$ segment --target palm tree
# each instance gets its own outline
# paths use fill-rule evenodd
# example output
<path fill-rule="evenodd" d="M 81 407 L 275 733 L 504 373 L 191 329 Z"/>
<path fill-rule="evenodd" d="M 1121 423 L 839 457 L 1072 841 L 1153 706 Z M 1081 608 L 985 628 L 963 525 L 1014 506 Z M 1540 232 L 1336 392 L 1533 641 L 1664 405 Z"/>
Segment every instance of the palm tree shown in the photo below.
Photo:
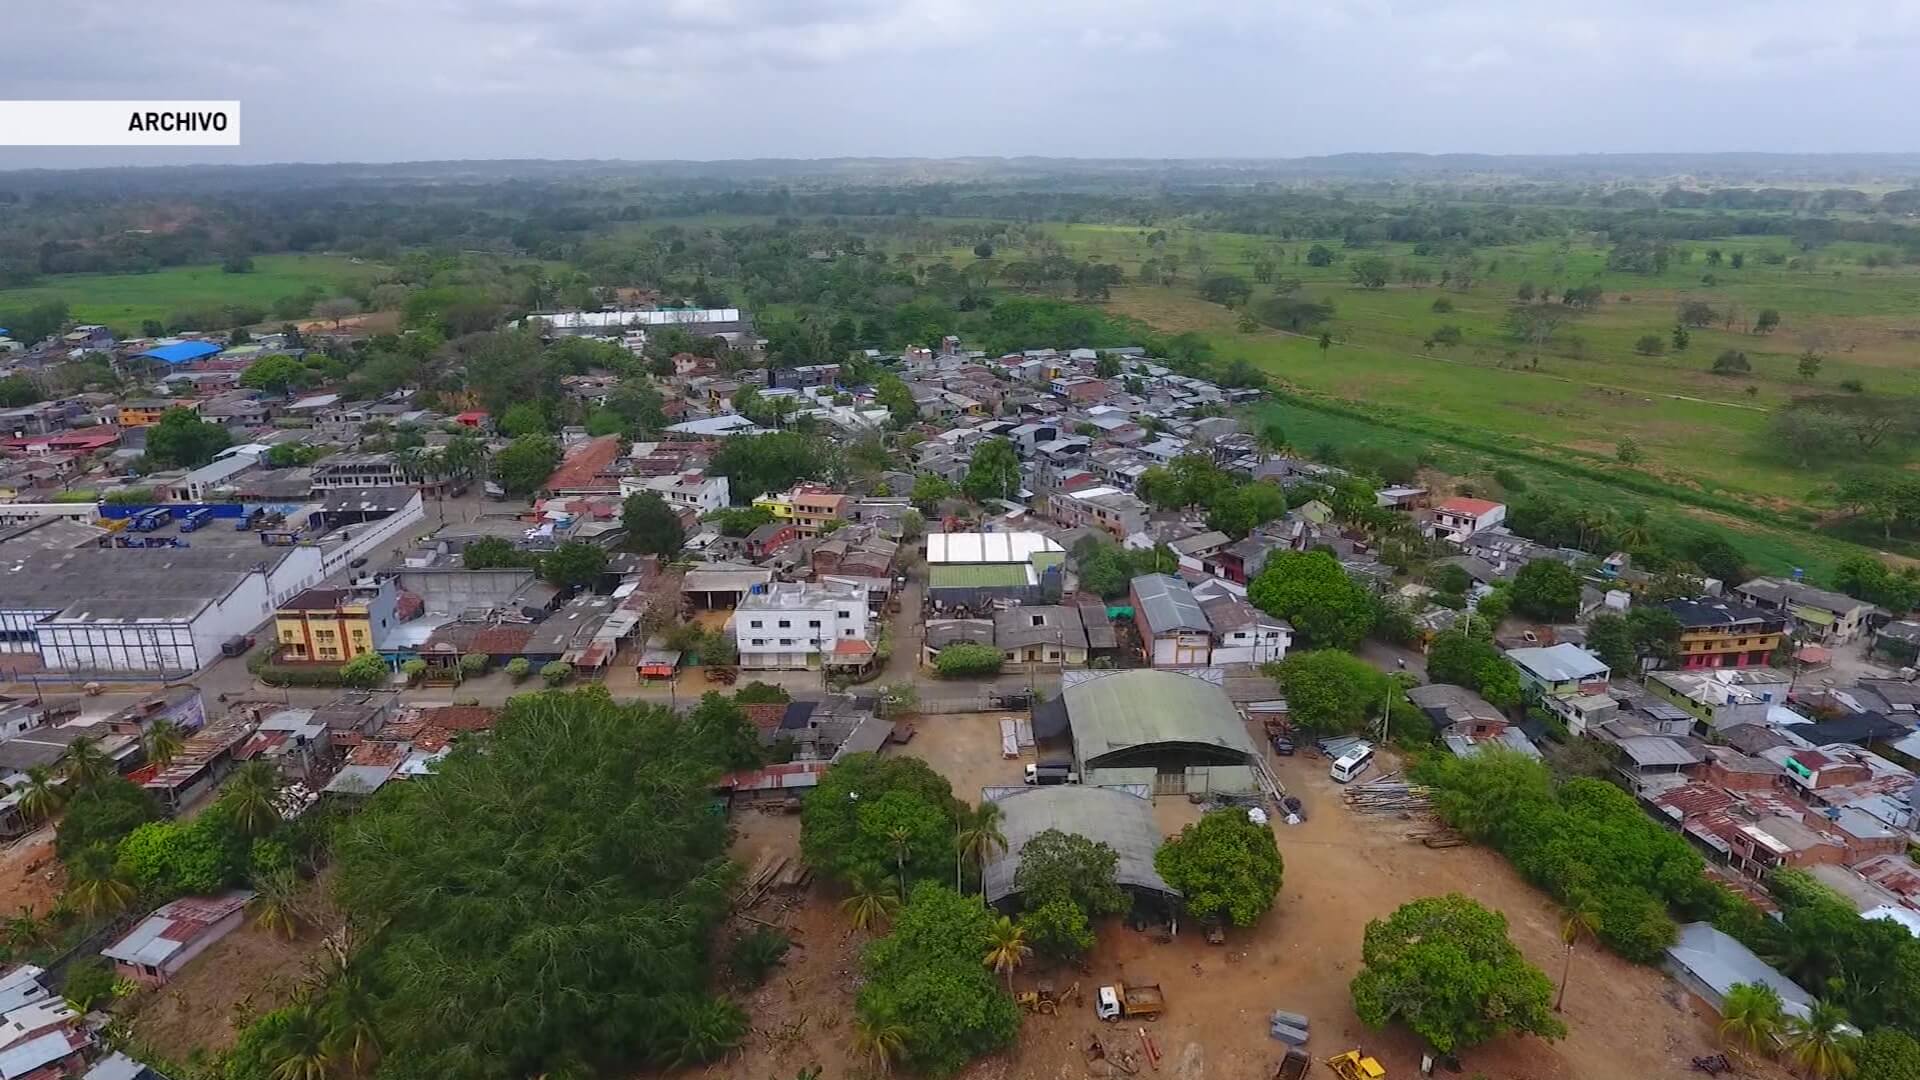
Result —
<path fill-rule="evenodd" d="M 887 838 L 894 854 L 899 881 L 900 897 L 904 899 L 907 892 L 904 867 L 904 861 L 911 848 L 911 831 L 904 826 L 896 826 L 888 831 Z"/>
<path fill-rule="evenodd" d="M 956 892 L 961 889 L 961 861 L 973 863 L 983 876 L 985 864 L 997 854 L 1007 851 L 1008 843 L 1000 824 L 1004 817 L 1004 811 L 997 802 L 984 802 L 970 813 L 962 813 L 956 838 Z"/>
<path fill-rule="evenodd" d="M 982 961 L 997 972 L 1003 972 L 1007 978 L 1009 993 L 1011 993 L 1013 972 L 1033 951 L 1026 941 L 1025 930 L 1004 914 L 991 926 L 989 935 L 990 947 Z"/>
<path fill-rule="evenodd" d="M 163 718 L 155 721 L 147 730 L 144 737 L 145 754 L 149 761 L 163 770 L 172 763 L 184 746 L 184 735 L 174 723 Z"/>
<path fill-rule="evenodd" d="M 83 917 L 94 918 L 117 913 L 130 905 L 137 895 L 135 887 L 121 876 L 115 866 L 112 851 L 101 844 L 77 854 L 68 864 L 68 894 L 72 899 L 74 909 Z"/>
<path fill-rule="evenodd" d="M 32 766 L 26 772 L 27 781 L 22 785 L 19 806 L 22 814 L 30 820 L 39 821 L 49 817 L 65 803 L 65 792 L 58 786 L 50 770 L 44 766 Z"/>
<path fill-rule="evenodd" d="M 1729 988 L 1722 1009 L 1721 1033 L 1757 1052 L 1767 1051 L 1782 1030 L 1783 1010 L 1781 998 L 1775 988 L 1762 983 L 1739 983 Z"/>
<path fill-rule="evenodd" d="M 857 877 L 850 882 L 853 893 L 840 903 L 842 910 L 856 930 L 869 931 L 886 924 L 901 906 L 898 896 L 892 892 L 881 888 L 878 883 L 863 877 Z"/>
<path fill-rule="evenodd" d="M 852 1048 L 856 1054 L 869 1060 L 878 1074 L 887 1075 L 903 1053 L 906 1033 L 905 1027 L 885 1015 L 864 1011 L 854 1018 L 852 1026 Z"/>
<path fill-rule="evenodd" d="M 1584 936 L 1590 937 L 1597 934 L 1599 927 L 1599 916 L 1591 906 L 1583 902 L 1577 902 L 1564 912 L 1561 934 L 1565 950 L 1562 976 L 1554 1007 L 1555 1011 L 1561 1011 L 1570 971 L 1571 959 L 1577 942 Z"/>
<path fill-rule="evenodd" d="M 1855 1072 L 1856 1063 L 1853 1055 L 1856 1039 L 1847 1029 L 1847 1013 L 1838 1004 L 1815 1000 L 1805 1017 L 1793 1017 L 1787 1021 L 1786 1049 L 1789 1057 L 1811 1080 L 1826 1080 L 1849 1077 Z"/>
<path fill-rule="evenodd" d="M 47 921 L 35 914 L 30 905 L 22 905 L 17 915 L 7 920 L 5 931 L 7 945 L 18 950 L 29 949 L 43 941 L 49 929 Z"/>
<path fill-rule="evenodd" d="M 236 826 L 247 836 L 260 836 L 272 830 L 281 820 L 276 804 L 276 796 L 281 784 L 280 775 L 273 765 L 264 759 L 257 758 L 242 765 L 235 772 L 222 798 L 227 804 Z"/>
<path fill-rule="evenodd" d="M 65 758 L 65 774 L 79 788 L 98 786 L 118 774 L 116 766 L 100 747 L 98 737 L 83 736 L 74 740 L 68 747 Z"/>
<path fill-rule="evenodd" d="M 327 1028 L 318 1005 L 310 997 L 299 1001 L 288 1010 L 285 1025 L 272 1044 L 268 1055 L 273 1065 L 270 1075 L 273 1080 L 326 1080 L 334 1070 L 336 1062 L 328 1046 Z"/>
<path fill-rule="evenodd" d="M 329 1044 L 349 1073 L 365 1076 L 379 1060 L 381 1049 L 375 1018 L 375 1007 L 360 966 L 349 960 L 338 968 L 329 986 L 323 1012 L 327 1024 Z"/>
<path fill-rule="evenodd" d="M 296 937 L 304 919 L 298 907 L 298 884 L 291 870 L 283 868 L 256 880 L 254 884 L 256 896 L 250 903 L 255 913 L 255 925 L 271 933 L 280 935 L 289 941 Z"/>

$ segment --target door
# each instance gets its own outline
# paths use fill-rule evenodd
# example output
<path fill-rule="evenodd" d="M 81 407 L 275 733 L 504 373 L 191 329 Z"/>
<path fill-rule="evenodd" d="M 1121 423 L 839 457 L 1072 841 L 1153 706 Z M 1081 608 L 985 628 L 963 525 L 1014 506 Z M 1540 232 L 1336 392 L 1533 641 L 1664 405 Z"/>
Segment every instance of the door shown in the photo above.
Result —
<path fill-rule="evenodd" d="M 1154 780 L 1154 795 L 1184 795 L 1187 791 L 1187 775 L 1184 769 L 1176 771 L 1157 771 Z"/>

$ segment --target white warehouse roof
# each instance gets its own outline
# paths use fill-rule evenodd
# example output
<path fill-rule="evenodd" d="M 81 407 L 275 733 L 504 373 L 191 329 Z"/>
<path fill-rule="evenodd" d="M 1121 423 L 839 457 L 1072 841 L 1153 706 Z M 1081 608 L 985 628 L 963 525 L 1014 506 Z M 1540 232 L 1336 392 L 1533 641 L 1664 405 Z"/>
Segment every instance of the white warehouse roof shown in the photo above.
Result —
<path fill-rule="evenodd" d="M 1064 553 L 1064 548 L 1039 532 L 998 532 L 994 533 L 932 533 L 927 536 L 928 564 L 973 563 L 977 564 L 1028 563 L 1036 553 Z"/>

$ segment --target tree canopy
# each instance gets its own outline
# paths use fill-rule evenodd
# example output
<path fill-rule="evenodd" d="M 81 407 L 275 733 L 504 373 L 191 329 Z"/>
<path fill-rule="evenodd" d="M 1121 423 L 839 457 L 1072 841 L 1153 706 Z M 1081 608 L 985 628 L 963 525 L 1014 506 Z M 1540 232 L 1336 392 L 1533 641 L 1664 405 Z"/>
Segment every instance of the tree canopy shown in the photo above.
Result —
<path fill-rule="evenodd" d="M 1293 652 L 1268 669 L 1285 689 L 1292 723 L 1310 731 L 1337 734 L 1359 732 L 1368 726 L 1368 717 L 1377 716 L 1389 699 L 1389 676 L 1358 656 L 1336 649 L 1317 649 Z"/>
<path fill-rule="evenodd" d="M 1030 910 L 1057 899 L 1067 900 L 1089 916 L 1123 913 L 1129 904 L 1126 894 L 1115 882 L 1119 856 L 1111 846 L 1077 834 L 1049 828 L 1036 834 L 1021 848 L 1014 883 L 1024 907 Z"/>
<path fill-rule="evenodd" d="M 894 878 L 951 880 L 958 808 L 948 781 L 924 762 L 914 757 L 881 757 L 865 753 L 847 755 L 831 767 L 806 799 L 802 814 L 801 846 L 808 863 L 823 873 L 844 881 L 879 881 Z"/>
<path fill-rule="evenodd" d="M 1581 594 L 1580 577 L 1564 563 L 1554 559 L 1536 559 L 1523 566 L 1516 576 L 1511 589 L 1512 605 L 1515 611 L 1545 621 L 1564 621 L 1572 619 L 1578 610 Z"/>
<path fill-rule="evenodd" d="M 1200 917 L 1220 917 L 1237 926 L 1250 926 L 1271 907 L 1281 884 L 1284 868 L 1271 828 L 1251 822 L 1243 809 L 1231 807 L 1206 813 L 1198 822 L 1185 826 L 1179 835 L 1163 845 L 1155 854 L 1155 867 L 1165 881 L 1182 893 L 1188 912 Z"/>
<path fill-rule="evenodd" d="M 912 1070 L 935 1076 L 951 1075 L 973 1058 L 1010 1044 L 1018 1031 L 1018 1010 L 983 961 L 990 947 L 993 916 L 977 897 L 967 897 L 932 881 L 920 883 L 894 921 L 891 933 L 867 946 L 861 964 L 866 980 L 855 1005 L 861 1017 L 899 1026 L 905 1062 Z"/>
<path fill-rule="evenodd" d="M 1548 1039 L 1564 1037 L 1567 1029 L 1552 1011 L 1553 983 L 1509 942 L 1505 917 L 1460 894 L 1418 899 L 1367 925 L 1363 946 L 1364 969 L 1351 981 L 1351 992 L 1357 1015 L 1371 1027 L 1382 1028 L 1393 1022 L 1404 1023 L 1437 1050 L 1448 1054 L 1508 1032 L 1532 1033 Z"/>
<path fill-rule="evenodd" d="M 562 460 L 561 447 L 550 437 L 543 434 L 528 434 L 517 438 L 495 455 L 492 474 L 509 494 L 520 496 L 530 495 L 540 490 Z"/>
<path fill-rule="evenodd" d="M 176 407 L 167 409 L 147 432 L 146 457 L 153 463 L 184 468 L 197 468 L 211 462 L 217 453 L 231 445 L 231 436 L 222 425 L 201 420 L 191 409 Z"/>
<path fill-rule="evenodd" d="M 1266 613 L 1288 620 L 1304 642 L 1315 648 L 1352 648 L 1372 628 L 1376 610 L 1371 594 L 1347 574 L 1333 556 L 1325 552 L 1283 552 L 1269 559 L 1264 569 L 1249 585 L 1248 598 Z"/>
<path fill-rule="evenodd" d="M 962 491 L 978 502 L 993 499 L 1009 499 L 1017 495 L 1021 485 L 1021 475 L 1018 457 L 1011 442 L 1003 438 L 994 438 L 983 441 L 975 450 L 967 473 L 961 484 Z"/>
<path fill-rule="evenodd" d="M 381 1074 L 479 1080 L 631 1068 L 635 1060 L 671 1063 L 706 998 L 708 942 L 736 871 L 726 858 L 726 823 L 709 811 L 714 764 L 689 727 L 662 706 L 616 704 L 601 690 L 521 695 L 510 700 L 484 747 L 459 743 L 429 776 L 384 788 L 337 833 L 338 895 L 347 914 L 363 926 L 381 928 L 369 948 L 374 1006 L 386 1055 Z"/>
<path fill-rule="evenodd" d="M 827 474 L 832 454 L 829 447 L 817 438 L 794 430 L 754 436 L 737 436 L 726 439 L 711 460 L 710 472 L 728 477 L 730 496 L 736 504 L 743 505 L 769 491 L 785 491 L 799 481 L 819 478 Z"/>
<path fill-rule="evenodd" d="M 636 552 L 659 555 L 663 560 L 672 560 L 680 554 L 685 542 L 685 534 L 678 515 L 657 492 L 643 491 L 626 498 L 622 510 L 622 524 L 627 533 L 627 547 Z M 751 511 L 724 511 L 728 513 L 751 513 Z"/>

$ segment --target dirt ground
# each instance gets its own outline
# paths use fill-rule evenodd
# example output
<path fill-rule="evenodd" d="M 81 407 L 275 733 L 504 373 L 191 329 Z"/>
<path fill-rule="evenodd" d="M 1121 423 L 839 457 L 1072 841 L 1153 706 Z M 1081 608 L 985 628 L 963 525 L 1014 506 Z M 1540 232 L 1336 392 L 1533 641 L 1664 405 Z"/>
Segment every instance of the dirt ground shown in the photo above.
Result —
<path fill-rule="evenodd" d="M 1281 1045 L 1266 1034 L 1266 1015 L 1275 1008 L 1304 1013 L 1313 1021 L 1311 1051 L 1320 1058 L 1358 1046 L 1381 1060 L 1391 1077 L 1417 1076 L 1421 1044 L 1405 1030 L 1369 1031 L 1352 1012 L 1347 986 L 1359 967 L 1364 925 L 1415 898 L 1458 891 L 1507 914 L 1513 941 L 1537 965 L 1557 979 L 1562 960 L 1557 909 L 1494 852 L 1473 846 L 1434 850 L 1406 838 L 1412 822 L 1348 811 L 1318 757 L 1275 760 L 1282 782 L 1306 801 L 1307 819 L 1301 826 L 1274 825 L 1287 873 L 1276 908 L 1255 928 L 1230 932 L 1225 947 L 1211 947 L 1187 928 L 1168 945 L 1111 921 L 1101 928 L 1090 974 L 1025 969 L 1015 979 L 1022 988 L 1047 977 L 1063 988 L 1079 981 L 1088 998 L 1052 1016 L 1027 1016 L 1015 1049 L 974 1063 L 962 1075 L 972 1080 L 1106 1077 L 1106 1067 L 1087 1064 L 1079 1048 L 1096 1034 L 1111 1047 L 1138 1050 L 1138 1024 L 1103 1025 L 1092 1016 L 1091 988 L 1121 980 L 1160 983 L 1169 1004 L 1166 1016 L 1144 1026 L 1163 1056 L 1158 1074 L 1173 1080 L 1264 1080 L 1280 1057 Z M 1719 1048 L 1713 1022 L 1664 975 L 1583 946 L 1574 957 L 1563 1017 L 1571 1032 L 1561 1043 L 1510 1037 L 1470 1050 L 1463 1058 L 1464 1075 L 1499 1080 L 1598 1080 L 1690 1077 L 1690 1058 Z M 813 1064 L 833 1078 L 864 1076 L 861 1063 L 850 1061 L 846 1025 L 858 987 L 858 955 L 864 937 L 848 930 L 829 885 L 816 884 L 807 892 L 764 900 L 752 914 L 793 928 L 798 946 L 768 984 L 745 1000 L 755 1027 L 741 1055 L 707 1074 L 782 1080 Z M 954 780 L 955 793 L 972 798 L 981 785 L 1018 782 L 1020 761 L 999 758 L 996 714 L 927 717 L 912 745 L 887 751 L 919 755 Z M 798 856 L 798 819 L 749 811 L 737 815 L 737 856 L 749 866 L 766 850 Z M 1171 835 L 1200 812 L 1183 799 L 1163 798 L 1155 806 L 1160 826 Z"/>
<path fill-rule="evenodd" d="M 240 1028 L 255 1017 L 285 1003 L 313 974 L 323 955 L 325 938 L 334 928 L 331 913 L 317 907 L 324 881 L 310 884 L 308 904 L 320 922 L 303 927 L 299 935 L 290 941 L 253 926 L 251 918 L 190 962 L 180 974 L 163 987 L 137 995 L 129 1004 L 137 1037 L 170 1059 L 183 1061 L 196 1049 L 210 1054 L 230 1048 Z"/>
<path fill-rule="evenodd" d="M 30 907 L 35 914 L 44 915 L 53 905 L 64 887 L 64 871 L 54 854 L 55 828 L 49 824 L 0 848 L 0 912 L 10 915 Z"/>

